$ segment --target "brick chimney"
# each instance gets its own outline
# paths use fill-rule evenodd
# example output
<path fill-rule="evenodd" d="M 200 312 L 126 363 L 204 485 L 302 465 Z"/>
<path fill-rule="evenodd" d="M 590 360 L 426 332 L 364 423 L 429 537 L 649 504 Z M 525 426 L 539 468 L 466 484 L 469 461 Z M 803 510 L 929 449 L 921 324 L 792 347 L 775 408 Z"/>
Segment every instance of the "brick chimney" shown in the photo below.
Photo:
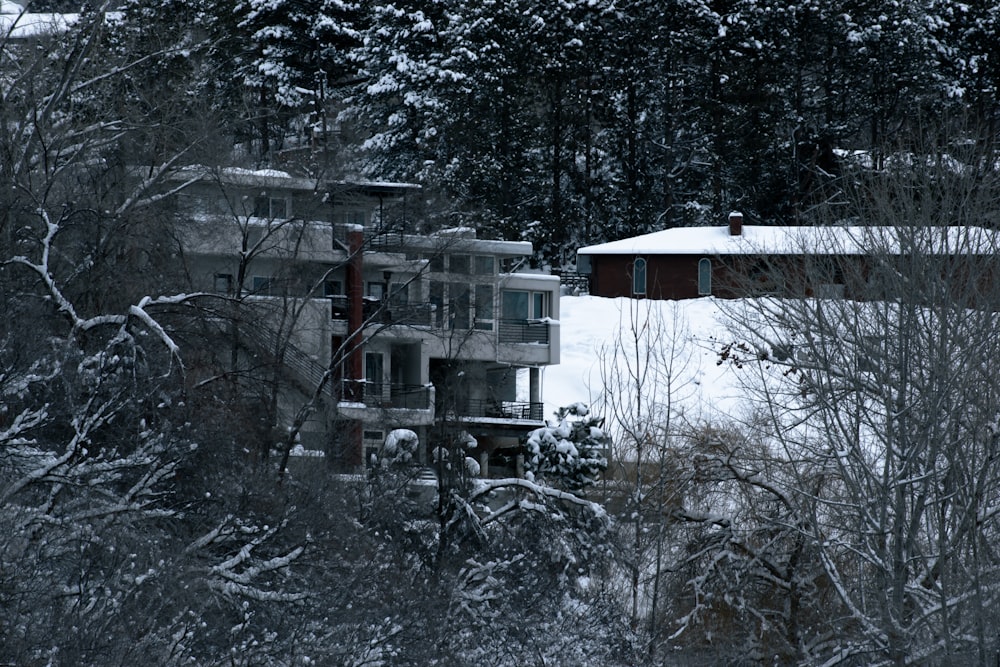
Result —
<path fill-rule="evenodd" d="M 730 236 L 741 236 L 743 227 L 743 217 L 741 212 L 734 211 L 729 214 L 728 220 L 729 224 L 729 232 Z"/>

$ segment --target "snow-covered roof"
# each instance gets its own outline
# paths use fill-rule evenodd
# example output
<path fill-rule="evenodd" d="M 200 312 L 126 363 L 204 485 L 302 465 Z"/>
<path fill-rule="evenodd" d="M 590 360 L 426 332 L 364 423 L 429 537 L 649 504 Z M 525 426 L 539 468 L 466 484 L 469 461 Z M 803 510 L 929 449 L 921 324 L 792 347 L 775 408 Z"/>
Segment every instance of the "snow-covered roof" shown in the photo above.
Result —
<path fill-rule="evenodd" d="M 213 168 L 200 165 L 187 165 L 174 170 L 167 177 L 174 181 L 197 180 L 206 181 L 216 179 L 225 184 L 240 186 L 257 186 L 298 190 L 364 191 L 376 195 L 394 195 L 409 191 L 417 191 L 422 189 L 421 185 L 412 183 L 365 180 L 348 181 L 344 180 L 319 180 L 311 178 L 294 176 L 287 172 L 274 169 L 249 169 L 234 167 Z"/>
<path fill-rule="evenodd" d="M 581 248 L 578 255 L 750 255 L 754 254 L 781 255 L 813 254 L 846 255 L 870 254 L 874 252 L 899 254 L 913 249 L 944 254 L 971 253 L 979 254 L 997 252 L 1000 248 L 1000 235 L 994 231 L 979 227 L 938 227 L 820 226 L 816 227 L 794 226 L 761 226 L 743 225 L 741 235 L 730 235 L 729 226 L 673 228 L 607 243 Z"/>
<path fill-rule="evenodd" d="M 446 234 L 414 235 L 406 235 L 405 240 L 406 247 L 413 250 L 424 249 L 440 252 L 445 251 L 452 253 L 476 253 L 512 257 L 522 257 L 532 255 L 533 247 L 530 242 L 522 241 L 508 241 L 492 239 L 482 239 Z"/>

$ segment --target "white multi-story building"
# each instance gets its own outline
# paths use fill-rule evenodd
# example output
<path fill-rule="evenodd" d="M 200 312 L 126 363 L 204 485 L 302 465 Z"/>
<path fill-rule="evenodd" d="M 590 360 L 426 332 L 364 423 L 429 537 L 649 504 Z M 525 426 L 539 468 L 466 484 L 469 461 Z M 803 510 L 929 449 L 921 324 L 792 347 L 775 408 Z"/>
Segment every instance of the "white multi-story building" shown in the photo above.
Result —
<path fill-rule="evenodd" d="M 285 381 L 279 397 L 279 428 L 303 405 L 329 369 L 319 405 L 303 432 L 303 446 L 324 451 L 331 461 L 348 469 L 363 465 L 396 427 L 415 431 L 423 444 L 422 458 L 443 438 L 476 438 L 475 453 L 487 475 L 490 465 L 511 467 L 524 433 L 543 424 L 540 369 L 559 362 L 559 278 L 523 269 L 532 251 L 531 243 L 478 239 L 472 229 L 451 229 L 417 234 L 419 223 L 409 218 L 409 202 L 420 197 L 420 186 L 401 183 L 315 181 L 272 171 L 192 170 L 175 173 L 177 212 L 188 273 L 195 289 L 223 294 L 255 315 L 238 325 L 242 355 L 279 349 Z"/>

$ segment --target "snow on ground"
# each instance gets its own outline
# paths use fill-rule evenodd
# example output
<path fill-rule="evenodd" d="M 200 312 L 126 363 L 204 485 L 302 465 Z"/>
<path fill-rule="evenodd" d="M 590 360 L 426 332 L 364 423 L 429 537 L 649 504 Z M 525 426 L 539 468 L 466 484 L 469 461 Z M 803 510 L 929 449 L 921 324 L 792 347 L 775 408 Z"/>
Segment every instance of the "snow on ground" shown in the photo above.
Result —
<path fill-rule="evenodd" d="M 735 338 L 728 330 L 717 300 L 711 297 L 677 301 L 640 300 L 566 295 L 560 301 L 561 360 L 559 365 L 544 368 L 542 382 L 546 416 L 550 416 L 558 408 L 578 401 L 595 405 L 602 390 L 602 357 L 608 357 L 601 351 L 627 338 L 631 320 L 654 327 L 660 334 L 657 339 L 662 350 L 673 350 L 682 367 L 674 393 L 679 409 L 689 419 L 738 416 L 744 411 L 739 398 L 745 395 L 739 371 L 731 364 L 719 364 L 719 352 L 725 344 L 734 342 Z"/>

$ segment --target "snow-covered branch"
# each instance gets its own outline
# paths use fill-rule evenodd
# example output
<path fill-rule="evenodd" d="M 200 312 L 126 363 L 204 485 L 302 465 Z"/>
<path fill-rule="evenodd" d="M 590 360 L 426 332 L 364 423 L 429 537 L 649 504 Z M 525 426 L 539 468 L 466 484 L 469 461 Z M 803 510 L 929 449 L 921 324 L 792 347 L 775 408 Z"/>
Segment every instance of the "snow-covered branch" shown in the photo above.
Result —
<path fill-rule="evenodd" d="M 501 478 L 497 479 L 476 479 L 473 493 L 469 497 L 469 502 L 476 502 L 501 489 L 519 489 L 528 491 L 541 498 L 566 502 L 582 507 L 599 517 L 606 517 L 606 512 L 602 506 L 598 504 L 568 492 L 520 478 Z"/>

